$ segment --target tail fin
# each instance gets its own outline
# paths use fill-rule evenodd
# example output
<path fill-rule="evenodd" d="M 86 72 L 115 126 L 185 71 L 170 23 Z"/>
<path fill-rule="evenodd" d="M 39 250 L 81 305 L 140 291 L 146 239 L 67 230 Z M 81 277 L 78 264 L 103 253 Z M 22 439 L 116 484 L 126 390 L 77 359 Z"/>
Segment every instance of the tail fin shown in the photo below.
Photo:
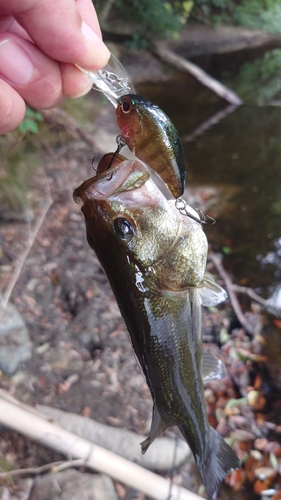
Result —
<path fill-rule="evenodd" d="M 230 446 L 223 439 L 216 430 L 211 427 L 211 437 L 209 442 L 208 451 L 205 455 L 205 457 L 199 457 L 198 455 L 194 455 L 199 470 L 208 495 L 208 500 L 216 500 L 218 489 L 223 478 L 233 470 L 239 468 L 241 465 L 237 456 Z M 188 434 L 185 433 L 185 426 L 181 424 L 180 429 L 188 443 Z"/>

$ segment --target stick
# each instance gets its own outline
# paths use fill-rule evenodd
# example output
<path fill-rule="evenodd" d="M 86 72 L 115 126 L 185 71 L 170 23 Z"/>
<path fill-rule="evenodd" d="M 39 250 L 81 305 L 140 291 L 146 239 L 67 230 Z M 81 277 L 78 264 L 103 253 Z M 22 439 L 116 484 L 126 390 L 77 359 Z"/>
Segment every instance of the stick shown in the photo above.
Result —
<path fill-rule="evenodd" d="M 44 205 L 40 215 L 37 220 L 28 240 L 27 245 L 25 249 L 20 256 L 18 260 L 10 280 L 8 284 L 6 289 L 1 298 L 0 311 L 0 320 L 7 305 L 12 292 L 15 285 L 19 277 L 24 264 L 27 257 L 33 245 L 39 231 L 52 204 L 53 200 L 50 196 L 47 200 Z"/>
<path fill-rule="evenodd" d="M 209 75 L 195 64 L 191 62 L 180 56 L 174 52 L 162 47 L 159 45 L 154 45 L 154 47 L 152 50 L 154 54 L 163 60 L 167 63 L 175 67 L 181 71 L 187 72 L 196 78 L 198 81 L 231 104 L 239 105 L 243 103 L 240 97 L 221 83 Z"/>
<path fill-rule="evenodd" d="M 73 434 L 42 418 L 25 408 L 3 398 L 3 390 L 0 395 L 0 423 L 37 441 L 49 447 L 67 455 L 85 460 L 87 467 L 109 475 L 115 479 L 127 485 L 143 492 L 147 495 L 156 500 L 167 500 L 170 487 L 169 481 L 117 455 Z M 182 488 L 177 485 L 173 485 L 170 500 L 203 500 L 199 496 Z"/>
<path fill-rule="evenodd" d="M 53 109 L 40 111 L 42 115 L 46 121 L 52 124 L 58 124 L 62 125 L 69 134 L 77 138 L 77 134 L 84 141 L 94 148 L 96 147 L 96 142 L 92 135 L 86 132 L 78 121 L 64 110 L 59 107 Z"/>
<path fill-rule="evenodd" d="M 236 295 L 233 290 L 233 285 L 231 280 L 228 274 L 225 270 L 222 264 L 220 257 L 214 254 L 210 253 L 209 257 L 215 266 L 219 274 L 224 281 L 228 294 L 231 303 L 235 313 L 237 317 L 241 324 L 245 329 L 249 333 L 253 335 L 254 334 L 253 330 L 251 326 L 246 319 L 242 311 Z"/>
<path fill-rule="evenodd" d="M 201 135 L 207 130 L 218 123 L 223 119 L 229 114 L 233 112 L 237 108 L 237 104 L 230 104 L 223 109 L 219 111 L 214 115 L 203 122 L 196 128 L 190 133 L 186 135 L 181 137 L 181 142 L 184 143 L 192 142 L 195 138 Z"/>
<path fill-rule="evenodd" d="M 260 304 L 265 308 L 268 309 L 268 305 L 266 299 L 264 299 L 257 294 L 256 293 L 252 288 L 238 285 L 234 284 L 232 284 L 232 288 L 235 292 L 242 293 L 247 295 L 254 300 Z"/>
<path fill-rule="evenodd" d="M 279 307 L 272 305 L 265 299 L 259 296 L 252 288 L 238 285 L 234 284 L 232 284 L 232 286 L 233 290 L 239 293 L 242 293 L 247 295 L 255 301 L 262 305 L 262 306 L 272 314 L 279 318 L 281 317 L 281 310 Z"/>
<path fill-rule="evenodd" d="M 105 22 L 108 16 L 113 4 L 115 0 L 107 0 L 100 14 L 99 19 L 100 22 L 103 23 Z"/>
<path fill-rule="evenodd" d="M 39 475 L 46 471 L 53 470 L 53 472 L 59 472 L 69 468 L 79 467 L 87 465 L 85 459 L 76 459 L 78 460 L 62 461 L 49 463 L 38 467 L 33 467 L 21 469 L 11 470 L 7 472 L 0 473 L 0 480 L 5 479 L 11 477 L 19 476 L 27 474 L 30 475 Z"/>

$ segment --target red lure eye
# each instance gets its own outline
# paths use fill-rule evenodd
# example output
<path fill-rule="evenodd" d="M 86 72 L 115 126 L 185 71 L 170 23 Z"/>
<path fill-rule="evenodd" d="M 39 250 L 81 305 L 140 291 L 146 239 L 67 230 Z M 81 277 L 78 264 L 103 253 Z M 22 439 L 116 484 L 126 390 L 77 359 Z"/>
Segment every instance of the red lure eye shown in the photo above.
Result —
<path fill-rule="evenodd" d="M 129 113 L 131 110 L 131 104 L 130 100 L 126 99 L 122 102 L 122 111 L 125 113 Z"/>

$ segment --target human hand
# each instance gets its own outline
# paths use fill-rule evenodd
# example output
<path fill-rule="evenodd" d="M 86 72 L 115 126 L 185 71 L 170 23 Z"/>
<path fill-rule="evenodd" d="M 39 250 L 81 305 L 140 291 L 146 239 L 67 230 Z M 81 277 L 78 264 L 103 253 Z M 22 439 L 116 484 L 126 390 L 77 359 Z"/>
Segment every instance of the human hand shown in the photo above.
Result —
<path fill-rule="evenodd" d="M 109 52 L 103 42 L 98 20 L 91 0 L 0 0 L 0 134 L 6 133 L 16 128 L 25 116 L 25 102 L 37 109 L 46 109 L 54 107 L 60 104 L 66 96 L 74 98 L 83 95 L 92 87 L 86 76 L 73 64 L 89 70 L 95 71 L 105 66 L 110 56 Z"/>

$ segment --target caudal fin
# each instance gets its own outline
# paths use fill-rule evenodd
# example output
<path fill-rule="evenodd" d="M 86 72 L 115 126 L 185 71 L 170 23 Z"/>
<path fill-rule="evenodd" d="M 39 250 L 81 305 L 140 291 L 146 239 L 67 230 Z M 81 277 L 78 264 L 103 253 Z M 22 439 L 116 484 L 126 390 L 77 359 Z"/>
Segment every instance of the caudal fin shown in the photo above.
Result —
<path fill-rule="evenodd" d="M 206 447 L 207 451 L 204 458 L 195 454 L 195 459 L 208 495 L 208 500 L 216 500 L 218 489 L 223 478 L 233 470 L 239 468 L 241 465 L 237 456 L 230 446 L 228 445 L 215 429 L 211 428 L 211 432 L 210 441 Z M 180 429 L 185 438 L 185 428 L 183 424 Z M 188 442 L 188 433 L 186 436 Z"/>

